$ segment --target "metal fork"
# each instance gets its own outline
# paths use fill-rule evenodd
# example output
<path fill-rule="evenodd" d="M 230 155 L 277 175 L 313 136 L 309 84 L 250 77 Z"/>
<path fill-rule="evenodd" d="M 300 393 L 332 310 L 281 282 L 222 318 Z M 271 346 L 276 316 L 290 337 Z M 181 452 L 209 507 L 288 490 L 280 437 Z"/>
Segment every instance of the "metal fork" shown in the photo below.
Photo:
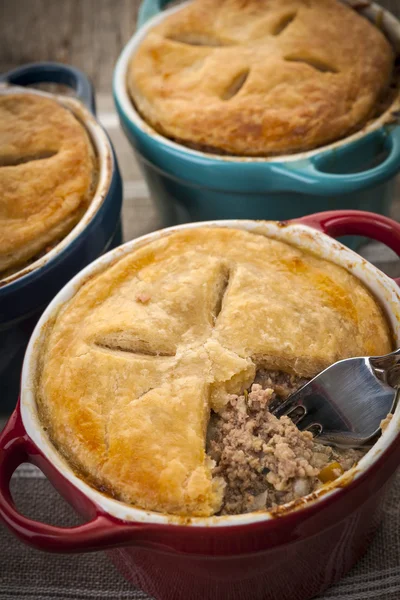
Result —
<path fill-rule="evenodd" d="M 361 446 L 372 445 L 381 432 L 381 422 L 395 410 L 400 396 L 400 349 L 386 356 L 365 358 L 351 358 L 337 362 L 322 372 L 282 403 L 273 403 L 270 408 L 272 413 L 278 417 L 289 415 L 301 430 L 310 430 L 321 442 L 336 446 L 357 448 Z"/>

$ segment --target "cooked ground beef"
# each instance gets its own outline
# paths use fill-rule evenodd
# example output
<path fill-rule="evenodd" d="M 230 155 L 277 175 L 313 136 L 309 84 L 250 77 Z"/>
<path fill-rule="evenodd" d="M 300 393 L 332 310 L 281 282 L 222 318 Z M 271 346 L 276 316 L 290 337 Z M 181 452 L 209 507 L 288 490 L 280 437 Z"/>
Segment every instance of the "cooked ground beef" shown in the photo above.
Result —
<path fill-rule="evenodd" d="M 309 379 L 299 377 L 279 371 L 274 371 L 258 370 L 254 383 L 260 385 L 265 390 L 268 388 L 273 390 L 276 397 L 282 400 L 284 400 L 293 393 L 299 389 L 309 381 Z"/>
<path fill-rule="evenodd" d="M 353 450 L 340 451 L 315 442 L 311 433 L 299 430 L 289 417 L 276 418 L 268 409 L 272 401 L 282 400 L 304 384 L 306 380 L 279 372 L 259 372 L 250 391 L 241 396 L 230 395 L 224 411 L 218 415 L 214 414 L 210 423 L 208 435 L 208 453 L 215 462 L 214 475 L 223 477 L 227 485 L 221 514 L 237 514 L 265 508 L 269 508 L 286 503 L 306 495 L 317 489 L 327 480 L 333 479 L 352 467 L 362 457 L 362 452 Z"/>

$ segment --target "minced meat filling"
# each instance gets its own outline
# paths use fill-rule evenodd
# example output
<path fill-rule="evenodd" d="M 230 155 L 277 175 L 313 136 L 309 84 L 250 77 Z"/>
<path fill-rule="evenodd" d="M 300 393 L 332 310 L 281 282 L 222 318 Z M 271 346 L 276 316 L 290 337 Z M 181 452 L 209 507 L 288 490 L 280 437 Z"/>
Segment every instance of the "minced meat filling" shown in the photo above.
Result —
<path fill-rule="evenodd" d="M 230 395 L 224 411 L 211 417 L 208 435 L 208 454 L 216 463 L 213 474 L 224 478 L 227 485 L 221 514 L 237 514 L 281 505 L 306 495 L 319 488 L 325 481 L 338 476 L 353 466 L 362 457 L 362 452 L 353 450 L 340 451 L 316 442 L 310 432 L 300 431 L 289 417 L 276 418 L 268 409 L 272 401 L 283 400 L 307 381 L 284 373 L 260 371 L 250 391 L 241 396 Z"/>

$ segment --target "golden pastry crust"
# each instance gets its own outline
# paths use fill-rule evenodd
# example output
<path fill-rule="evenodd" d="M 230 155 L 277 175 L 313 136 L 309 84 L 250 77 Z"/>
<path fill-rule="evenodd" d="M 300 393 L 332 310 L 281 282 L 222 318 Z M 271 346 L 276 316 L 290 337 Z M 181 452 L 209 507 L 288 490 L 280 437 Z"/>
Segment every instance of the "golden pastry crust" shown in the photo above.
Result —
<path fill-rule="evenodd" d="M 125 501 L 147 509 L 182 515 L 207 516 L 219 511 L 224 487 L 219 479 L 212 480 L 212 465 L 205 452 L 206 429 L 211 409 L 220 411 L 228 393 L 239 393 L 253 381 L 258 367 L 285 371 L 309 378 L 337 360 L 356 355 L 380 355 L 392 351 L 391 333 L 379 305 L 359 280 L 340 267 L 281 242 L 256 234 L 238 230 L 206 227 L 172 234 L 132 252 L 83 285 L 59 313 L 49 332 L 41 355 L 42 362 L 37 385 L 37 398 L 41 416 L 58 450 L 96 486 Z"/>
<path fill-rule="evenodd" d="M 339 139 L 362 127 L 373 114 L 380 97 L 388 89 L 393 70 L 394 54 L 389 43 L 381 32 L 367 20 L 337 0 L 196 0 L 188 6 L 166 18 L 149 32 L 133 57 L 129 66 L 127 82 L 129 92 L 139 112 L 160 133 L 191 146 L 234 155 L 263 156 L 302 151 L 318 147 Z"/>
<path fill-rule="evenodd" d="M 78 221 L 88 206 L 93 194 L 96 175 L 96 162 L 91 143 L 85 130 L 70 111 L 55 101 L 38 95 L 21 93 L 0 95 L 0 274 L 6 275 L 20 267 L 67 234 Z"/>

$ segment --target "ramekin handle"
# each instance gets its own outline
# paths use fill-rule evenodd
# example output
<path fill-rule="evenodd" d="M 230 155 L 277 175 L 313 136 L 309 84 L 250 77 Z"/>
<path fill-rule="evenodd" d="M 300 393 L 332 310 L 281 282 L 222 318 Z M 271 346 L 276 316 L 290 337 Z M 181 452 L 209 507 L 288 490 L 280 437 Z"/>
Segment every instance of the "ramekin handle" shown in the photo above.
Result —
<path fill-rule="evenodd" d="M 4 74 L 0 75 L 0 82 L 21 86 L 25 86 L 40 83 L 51 83 L 62 84 L 72 88 L 75 93 L 77 98 L 85 104 L 94 115 L 96 113 L 95 98 L 93 88 L 89 80 L 84 73 L 72 66 L 54 62 L 39 62 L 21 66 Z"/>
<path fill-rule="evenodd" d="M 350 235 L 357 235 L 375 240 L 383 243 L 390 248 L 400 257 L 400 223 L 381 215 L 365 211 L 349 210 L 340 210 L 317 213 L 293 220 L 293 222 L 300 223 L 312 227 L 334 238 Z M 400 286 L 400 278 L 395 280 Z"/>
<path fill-rule="evenodd" d="M 400 126 L 395 126 L 390 130 L 379 130 L 371 134 L 364 140 L 360 140 L 349 146 L 339 147 L 326 153 L 321 153 L 310 159 L 285 163 L 271 164 L 275 173 L 281 176 L 281 185 L 293 190 L 306 194 L 334 197 L 338 195 L 348 194 L 380 185 L 380 184 L 393 178 L 400 171 Z M 332 173 L 324 170 L 324 164 L 334 152 L 335 159 L 339 164 L 351 160 L 351 153 L 357 154 L 360 143 L 367 144 L 367 143 L 376 144 L 378 141 L 387 152 L 386 157 L 377 165 L 370 168 L 362 169 L 355 173 Z"/>
<path fill-rule="evenodd" d="M 19 513 L 13 501 L 10 490 L 10 480 L 13 473 L 20 464 L 27 462 L 39 465 L 46 460 L 27 436 L 20 416 L 18 403 L 17 407 L 0 436 L 0 520 L 23 542 L 39 550 L 61 553 L 68 553 L 87 552 L 130 545 L 138 545 L 142 542 L 148 541 L 147 534 L 149 528 L 145 524 L 135 523 L 124 524 L 104 513 L 92 502 L 77 489 L 73 487 L 58 472 L 57 475 L 70 490 L 74 497 L 75 501 L 79 498 L 80 505 L 85 506 L 85 513 L 93 517 L 88 523 L 69 528 L 53 526 L 33 520 Z"/>
<path fill-rule="evenodd" d="M 172 0 L 143 0 L 139 8 L 138 14 L 137 25 L 138 29 L 144 25 L 149 19 L 155 16 L 163 10 L 163 8 Z"/>

